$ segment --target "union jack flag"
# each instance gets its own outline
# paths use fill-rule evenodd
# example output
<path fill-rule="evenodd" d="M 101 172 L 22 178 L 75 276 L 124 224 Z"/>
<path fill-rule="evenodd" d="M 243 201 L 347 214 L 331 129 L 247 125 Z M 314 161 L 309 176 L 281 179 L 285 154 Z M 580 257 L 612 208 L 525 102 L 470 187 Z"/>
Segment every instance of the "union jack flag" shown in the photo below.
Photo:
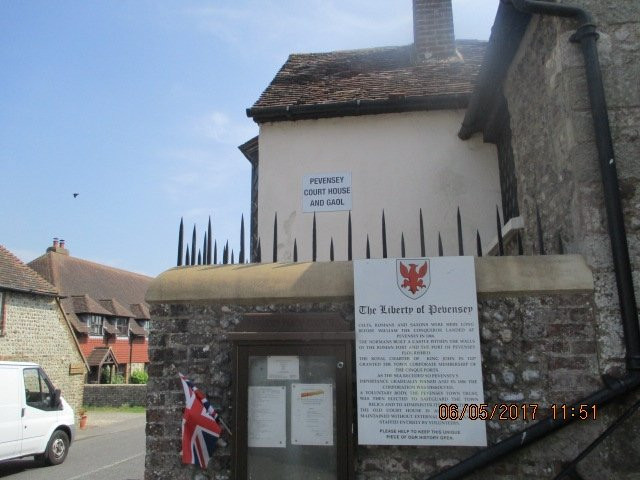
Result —
<path fill-rule="evenodd" d="M 205 394 L 198 389 L 193 383 L 183 375 L 179 374 L 185 394 L 185 407 L 182 422 L 182 462 L 186 464 L 196 464 L 205 470 L 214 451 L 222 429 L 218 421 L 218 414 L 209 402 Z"/>

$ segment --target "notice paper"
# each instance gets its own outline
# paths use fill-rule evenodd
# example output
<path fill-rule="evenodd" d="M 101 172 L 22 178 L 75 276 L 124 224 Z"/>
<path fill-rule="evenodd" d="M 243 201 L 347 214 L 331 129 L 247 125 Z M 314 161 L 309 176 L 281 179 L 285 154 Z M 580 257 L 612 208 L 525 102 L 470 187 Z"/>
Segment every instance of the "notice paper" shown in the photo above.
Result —
<path fill-rule="evenodd" d="M 267 356 L 267 380 L 299 380 L 299 356 Z"/>
<path fill-rule="evenodd" d="M 331 384 L 291 384 L 291 442 L 295 445 L 321 445 L 328 446 L 333 445 L 333 389 Z"/>
<path fill-rule="evenodd" d="M 265 447 L 286 448 L 286 386 L 249 386 L 248 391 L 248 447 Z"/>

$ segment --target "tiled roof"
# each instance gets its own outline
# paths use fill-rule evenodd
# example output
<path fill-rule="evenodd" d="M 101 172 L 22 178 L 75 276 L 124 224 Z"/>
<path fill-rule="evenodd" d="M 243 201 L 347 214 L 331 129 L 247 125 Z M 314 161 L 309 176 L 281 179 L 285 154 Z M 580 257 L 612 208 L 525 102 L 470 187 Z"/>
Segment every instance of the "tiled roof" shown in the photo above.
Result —
<path fill-rule="evenodd" d="M 70 298 L 64 298 L 60 301 L 65 314 L 72 326 L 78 333 L 88 334 L 88 327 L 84 322 L 80 321 L 76 314 L 74 310 L 73 304 L 73 300 Z"/>
<path fill-rule="evenodd" d="M 112 315 L 120 317 L 135 318 L 135 315 L 128 309 L 121 304 L 115 299 L 100 299 L 99 304 L 109 311 Z"/>
<path fill-rule="evenodd" d="M 97 347 L 91 352 L 87 358 L 88 365 L 93 366 L 97 366 L 106 361 L 109 360 L 117 364 L 116 358 L 112 351 L 110 347 Z"/>
<path fill-rule="evenodd" d="M 54 285 L 48 282 L 32 269 L 27 266 L 8 250 L 3 246 L 0 245 L 0 289 L 4 289 L 9 290 L 55 296 L 58 292 Z"/>
<path fill-rule="evenodd" d="M 141 326 L 140 326 L 136 320 L 132 319 L 129 322 L 129 329 L 133 335 L 144 337 L 146 337 L 148 332 Z"/>
<path fill-rule="evenodd" d="M 139 303 L 137 304 L 131 304 L 130 309 L 134 316 L 133 318 L 143 320 L 148 320 L 151 318 L 149 309 L 147 305 L 143 303 Z"/>
<path fill-rule="evenodd" d="M 94 299 L 115 299 L 122 305 L 127 305 L 144 302 L 146 291 L 152 279 L 147 276 L 107 266 L 55 252 L 47 252 L 47 253 L 30 262 L 29 266 L 58 288 L 61 296 L 87 295 Z"/>
<path fill-rule="evenodd" d="M 99 303 L 95 300 L 89 296 L 85 294 L 86 295 L 70 296 L 71 304 L 74 313 L 91 313 L 101 315 L 112 315 L 110 311 L 105 308 Z"/>
<path fill-rule="evenodd" d="M 413 61 L 413 45 L 321 53 L 292 54 L 254 105 L 247 113 L 257 121 L 266 120 L 270 110 L 287 107 L 294 111 L 296 107 L 344 104 L 348 102 L 371 101 L 387 102 L 391 100 L 400 100 L 438 98 L 466 98 L 472 92 L 485 52 L 486 42 L 464 40 L 455 42 L 461 58 L 419 63 Z"/>

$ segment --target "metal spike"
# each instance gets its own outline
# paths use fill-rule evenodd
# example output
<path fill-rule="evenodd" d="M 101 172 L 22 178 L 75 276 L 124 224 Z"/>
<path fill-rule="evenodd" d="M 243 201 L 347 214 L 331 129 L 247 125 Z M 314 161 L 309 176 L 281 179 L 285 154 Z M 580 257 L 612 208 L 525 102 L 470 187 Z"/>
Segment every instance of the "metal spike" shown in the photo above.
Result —
<path fill-rule="evenodd" d="M 565 254 L 563 242 L 560 232 L 559 231 L 557 235 L 558 239 L 558 251 L 560 255 Z"/>
<path fill-rule="evenodd" d="M 440 232 L 438 234 L 438 254 L 439 256 L 443 256 L 443 249 L 441 237 Z"/>
<path fill-rule="evenodd" d="M 245 248 L 244 243 L 245 245 L 244 234 L 244 217 L 242 213 L 241 219 L 240 240 L 240 242 L 239 263 L 242 264 L 244 263 L 245 255 Z"/>
<path fill-rule="evenodd" d="M 330 261 L 334 261 L 334 248 L 333 239 L 331 236 L 330 249 Z"/>
<path fill-rule="evenodd" d="M 419 220 L 420 218 L 420 240 L 421 256 L 424 257 L 426 256 L 425 240 L 424 231 L 424 226 L 423 222 L 422 209 L 420 209 Z"/>
<path fill-rule="evenodd" d="M 316 216 L 314 211 L 312 230 L 312 261 L 315 262 L 317 257 L 317 241 L 316 220 Z"/>
<path fill-rule="evenodd" d="M 542 228 L 541 219 L 539 209 L 537 204 L 536 206 L 536 215 L 537 233 L 539 252 L 540 255 L 545 255 L 545 251 L 544 244 Z"/>
<path fill-rule="evenodd" d="M 197 265 L 201 265 L 202 263 L 202 258 L 200 249 L 198 249 L 197 261 Z"/>
<path fill-rule="evenodd" d="M 383 258 L 387 258 L 387 251 L 386 226 L 384 209 L 383 208 L 382 215 L 382 252 Z"/>
<path fill-rule="evenodd" d="M 502 232 L 502 224 L 501 222 L 499 210 L 497 206 L 496 205 L 496 210 L 497 232 L 498 240 L 499 254 L 500 256 L 504 256 L 504 248 Z"/>
<path fill-rule="evenodd" d="M 405 258 L 405 241 L 403 232 L 402 231 L 401 238 L 401 258 Z"/>
<path fill-rule="evenodd" d="M 186 265 L 190 265 L 190 256 L 189 245 L 186 246 L 185 264 Z"/>
<path fill-rule="evenodd" d="M 192 254 L 191 257 L 191 265 L 195 265 L 196 255 L 195 257 L 196 247 L 196 228 L 195 224 L 194 224 L 192 236 L 191 250 Z"/>
<path fill-rule="evenodd" d="M 214 243 L 214 251 L 213 264 L 217 264 L 217 239 Z"/>
<path fill-rule="evenodd" d="M 370 253 L 370 246 L 369 237 L 367 234 L 366 247 L 366 258 L 369 259 L 371 258 Z"/>
<path fill-rule="evenodd" d="M 223 264 L 228 264 L 229 257 L 229 253 L 228 240 L 227 240 L 223 250 Z"/>
<path fill-rule="evenodd" d="M 519 231 L 517 233 L 517 241 L 518 255 L 523 255 L 523 245 L 521 235 Z"/>
<path fill-rule="evenodd" d="M 207 236 L 207 232 L 205 232 L 203 244 L 202 255 L 202 264 L 207 264 L 206 256 L 207 248 L 207 243 L 208 241 Z"/>
<path fill-rule="evenodd" d="M 257 239 L 256 252 L 256 261 L 257 263 L 261 263 L 261 247 L 260 238 Z"/>
<path fill-rule="evenodd" d="M 297 262 L 298 260 L 297 242 L 297 239 L 294 239 L 293 256 L 293 262 Z"/>
<path fill-rule="evenodd" d="M 178 247 L 177 262 L 177 266 L 181 266 L 183 261 L 183 236 L 184 232 L 183 223 L 183 218 L 181 217 L 180 225 L 179 228 Z"/>
<path fill-rule="evenodd" d="M 274 216 L 273 240 L 273 262 L 276 263 L 277 261 L 277 211 Z"/>
<path fill-rule="evenodd" d="M 232 248 L 231 253 L 231 259 L 230 263 L 233 264 L 234 264 L 234 252 Z"/>
<path fill-rule="evenodd" d="M 460 209 L 458 206 L 457 215 L 457 222 L 458 244 L 458 250 L 459 256 L 463 256 L 464 254 L 463 242 L 462 231 L 461 220 Z"/>
<path fill-rule="evenodd" d="M 476 237 L 477 251 L 477 255 L 478 257 L 482 257 L 482 247 L 481 240 L 478 229 L 477 231 Z"/>
<path fill-rule="evenodd" d="M 206 256 L 207 260 L 206 263 L 211 265 L 212 261 L 212 231 L 211 220 L 211 216 L 209 216 L 208 225 L 208 236 L 207 251 Z"/>
<path fill-rule="evenodd" d="M 349 210 L 348 219 L 348 261 L 352 261 L 352 229 L 351 214 Z"/>

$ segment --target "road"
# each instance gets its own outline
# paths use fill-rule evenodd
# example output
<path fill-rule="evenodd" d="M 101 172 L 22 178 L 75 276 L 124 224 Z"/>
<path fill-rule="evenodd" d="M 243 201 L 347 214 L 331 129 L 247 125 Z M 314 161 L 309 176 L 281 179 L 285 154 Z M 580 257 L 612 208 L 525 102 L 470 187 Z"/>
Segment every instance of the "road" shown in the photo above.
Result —
<path fill-rule="evenodd" d="M 87 430 L 77 430 L 77 440 L 72 444 L 67 458 L 62 465 L 50 467 L 39 466 L 31 457 L 0 463 L 0 478 L 11 480 L 142 480 L 144 473 L 145 435 L 145 414 L 95 413 L 90 412 Z"/>

